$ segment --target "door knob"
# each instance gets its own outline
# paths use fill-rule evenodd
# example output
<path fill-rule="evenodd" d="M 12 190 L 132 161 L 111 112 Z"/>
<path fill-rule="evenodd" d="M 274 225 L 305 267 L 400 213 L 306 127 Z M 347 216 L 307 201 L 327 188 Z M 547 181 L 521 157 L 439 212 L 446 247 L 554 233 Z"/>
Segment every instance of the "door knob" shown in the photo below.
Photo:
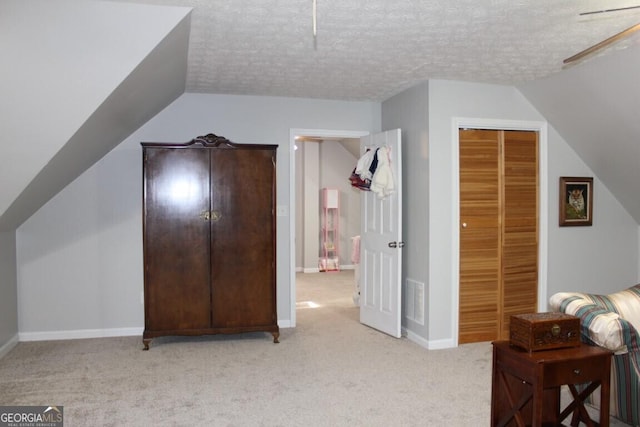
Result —
<path fill-rule="evenodd" d="M 465 222 L 462 223 L 462 228 L 467 228 L 467 223 Z"/>
<path fill-rule="evenodd" d="M 388 247 L 393 248 L 403 248 L 405 244 L 403 241 L 397 242 L 393 241 L 388 243 Z"/>

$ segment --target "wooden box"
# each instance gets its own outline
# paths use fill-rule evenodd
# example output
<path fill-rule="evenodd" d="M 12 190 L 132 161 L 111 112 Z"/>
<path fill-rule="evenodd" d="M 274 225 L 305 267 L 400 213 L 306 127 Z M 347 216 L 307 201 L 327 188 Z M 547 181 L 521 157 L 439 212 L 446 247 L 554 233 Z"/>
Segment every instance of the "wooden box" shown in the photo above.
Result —
<path fill-rule="evenodd" d="M 520 347 L 530 352 L 537 351 L 580 346 L 580 320 L 578 317 L 562 313 L 554 312 L 548 312 L 546 313 L 537 313 L 514 315 L 510 317 L 510 344 Z"/>

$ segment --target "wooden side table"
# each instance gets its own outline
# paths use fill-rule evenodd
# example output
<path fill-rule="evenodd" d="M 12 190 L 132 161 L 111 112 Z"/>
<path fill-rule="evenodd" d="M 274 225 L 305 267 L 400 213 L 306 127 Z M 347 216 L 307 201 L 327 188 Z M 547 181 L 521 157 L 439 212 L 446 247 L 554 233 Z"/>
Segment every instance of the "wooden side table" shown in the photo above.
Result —
<path fill-rule="evenodd" d="M 491 426 L 558 426 L 572 413 L 571 425 L 576 426 L 582 421 L 588 426 L 609 427 L 609 405 L 611 352 L 605 349 L 584 344 L 578 347 L 531 352 L 510 345 L 508 341 L 495 341 L 493 345 L 493 368 L 492 385 Z M 584 399 L 596 390 L 600 385 L 601 403 L 599 424 L 592 421 L 584 405 Z M 562 385 L 567 385 L 574 400 L 561 411 L 560 406 L 560 389 Z M 586 388 L 579 393 L 576 384 L 585 384 Z"/>

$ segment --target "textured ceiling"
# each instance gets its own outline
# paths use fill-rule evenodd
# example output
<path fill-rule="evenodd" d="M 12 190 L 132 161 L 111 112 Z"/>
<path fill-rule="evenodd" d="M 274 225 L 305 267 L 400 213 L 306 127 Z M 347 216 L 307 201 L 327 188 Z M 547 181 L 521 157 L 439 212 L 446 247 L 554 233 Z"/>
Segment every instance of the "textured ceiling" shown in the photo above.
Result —
<path fill-rule="evenodd" d="M 312 0 L 122 0 L 132 2 L 193 7 L 186 89 L 190 92 L 265 95 L 354 100 L 381 101 L 425 79 L 447 79 L 506 84 L 516 84 L 548 76 L 561 70 L 564 59 L 639 22 L 640 9 L 579 17 L 581 12 L 640 5 L 638 0 L 317 0 L 317 37 L 312 34 Z M 637 34 L 613 45 L 610 49 L 620 49 L 640 41 Z"/>

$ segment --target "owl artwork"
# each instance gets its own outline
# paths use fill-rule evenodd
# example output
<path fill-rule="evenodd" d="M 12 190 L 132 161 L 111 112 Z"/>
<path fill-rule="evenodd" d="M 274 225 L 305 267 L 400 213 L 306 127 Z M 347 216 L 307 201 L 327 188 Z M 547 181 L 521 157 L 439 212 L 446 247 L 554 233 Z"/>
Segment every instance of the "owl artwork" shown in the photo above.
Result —
<path fill-rule="evenodd" d="M 585 203 L 583 192 L 585 190 L 576 188 L 568 192 L 568 203 L 571 208 L 575 212 L 571 216 L 575 218 L 586 218 Z"/>

